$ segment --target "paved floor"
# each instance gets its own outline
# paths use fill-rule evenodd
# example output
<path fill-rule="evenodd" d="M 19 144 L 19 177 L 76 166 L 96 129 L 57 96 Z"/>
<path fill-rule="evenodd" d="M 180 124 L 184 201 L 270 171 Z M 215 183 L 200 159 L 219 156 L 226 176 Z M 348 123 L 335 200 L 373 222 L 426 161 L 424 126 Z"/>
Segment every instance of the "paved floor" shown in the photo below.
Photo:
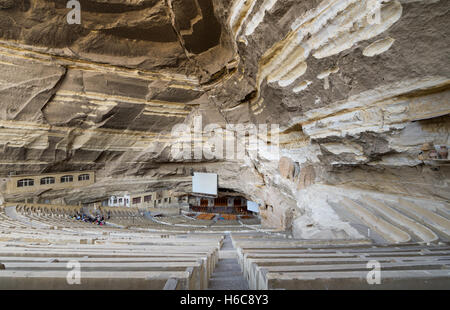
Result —
<path fill-rule="evenodd" d="M 221 249 L 219 253 L 219 261 L 209 281 L 209 290 L 248 290 L 249 288 L 248 284 L 244 277 L 237 260 L 237 255 L 236 250 L 233 246 L 229 234 L 227 234 Z"/>

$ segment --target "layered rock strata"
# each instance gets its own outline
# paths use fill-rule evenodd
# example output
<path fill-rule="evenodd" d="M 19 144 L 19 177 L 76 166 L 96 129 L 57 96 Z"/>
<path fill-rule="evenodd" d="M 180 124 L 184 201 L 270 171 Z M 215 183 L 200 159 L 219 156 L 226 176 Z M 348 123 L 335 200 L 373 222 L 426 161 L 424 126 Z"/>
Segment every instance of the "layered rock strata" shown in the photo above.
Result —
<path fill-rule="evenodd" d="M 192 171 L 219 172 L 219 187 L 236 191 L 261 204 L 263 225 L 289 230 L 299 238 L 351 238 L 372 237 L 380 241 L 403 242 L 409 238 L 428 241 L 447 238 L 450 200 L 448 161 L 420 161 L 419 154 L 424 143 L 449 146 L 450 76 L 448 37 L 449 2 L 441 0 L 320 0 L 232 0 L 169 0 L 115 1 L 107 4 L 99 0 L 81 0 L 82 20 L 81 25 L 68 25 L 64 17 L 68 12 L 63 1 L 24 0 L 0 2 L 0 173 L 5 178 L 12 171 L 20 174 L 87 169 L 97 170 L 97 184 L 84 189 L 41 193 L 42 198 L 63 198 L 70 202 L 95 200 L 112 193 L 167 188 L 189 191 Z M 204 128 L 213 123 L 223 129 L 225 145 L 228 124 L 278 125 L 269 136 L 260 135 L 252 142 L 273 147 L 268 151 L 246 152 L 241 156 L 227 158 L 210 156 L 213 151 L 206 146 L 211 131 Z M 172 135 L 173 126 L 183 124 L 194 129 L 200 116 L 204 135 Z M 192 142 L 191 158 L 178 158 L 171 152 L 175 144 Z M 430 220 L 418 228 L 406 224 L 424 210 L 436 214 L 448 222 L 427 213 Z M 389 214 L 400 214 L 397 220 L 381 227 L 374 225 L 372 218 L 390 219 Z M 398 198 L 417 204 L 417 211 L 399 208 Z M 201 156 L 194 156 L 201 146 L 193 141 L 206 143 Z"/>

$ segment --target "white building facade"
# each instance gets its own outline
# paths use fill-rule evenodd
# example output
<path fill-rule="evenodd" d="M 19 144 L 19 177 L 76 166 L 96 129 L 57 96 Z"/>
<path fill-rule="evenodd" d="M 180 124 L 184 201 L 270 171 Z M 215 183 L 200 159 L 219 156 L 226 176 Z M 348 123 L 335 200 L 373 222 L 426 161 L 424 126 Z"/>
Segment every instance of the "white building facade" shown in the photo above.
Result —
<path fill-rule="evenodd" d="M 119 196 L 117 195 L 113 195 L 108 199 L 107 206 L 112 207 L 130 207 L 130 195 L 126 194 L 126 195 Z"/>

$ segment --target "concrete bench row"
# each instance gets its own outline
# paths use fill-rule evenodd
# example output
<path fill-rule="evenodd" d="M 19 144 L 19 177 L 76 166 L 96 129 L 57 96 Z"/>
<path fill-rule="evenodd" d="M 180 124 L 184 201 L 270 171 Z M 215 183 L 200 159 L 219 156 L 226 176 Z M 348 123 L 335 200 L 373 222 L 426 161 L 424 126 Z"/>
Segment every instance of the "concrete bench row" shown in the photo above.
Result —
<path fill-rule="evenodd" d="M 0 213 L 0 289 L 121 289 L 206 289 L 210 278 L 219 259 L 219 249 L 223 241 L 223 236 L 219 234 L 186 234 L 150 232 L 101 227 L 80 222 L 81 225 L 66 225 L 73 220 L 35 213 L 30 215 L 10 213 L 6 215 L 4 207 Z M 68 268 L 72 262 L 77 262 L 79 266 L 80 284 L 69 282 L 68 277 L 74 269 Z M 46 225 L 33 227 L 34 222 Z M 7 225 L 3 231 L 1 225 Z"/>
<path fill-rule="evenodd" d="M 61 215 L 72 215 L 82 211 L 82 206 L 66 205 L 59 205 L 45 204 L 29 203 L 25 204 L 21 203 L 5 203 L 4 207 L 15 206 L 18 212 L 23 213 L 29 214 L 36 213 L 48 214 Z M 137 208 L 120 207 L 101 207 L 101 209 L 105 214 L 108 213 L 112 216 L 122 217 L 123 216 L 134 216 L 140 213 Z"/>
<path fill-rule="evenodd" d="M 450 244 L 426 245 L 413 243 L 398 245 L 384 245 L 376 246 L 367 244 L 366 240 L 354 241 L 353 245 L 349 240 L 339 245 L 339 241 L 302 240 L 246 237 L 237 235 L 232 237 L 238 254 L 238 260 L 251 289 L 287 289 L 291 290 L 308 289 L 448 289 L 450 285 Z M 368 280 L 368 277 L 375 277 L 379 266 L 380 284 L 372 278 Z"/>
<path fill-rule="evenodd" d="M 47 245 L 0 243 L 0 262 L 4 268 L 0 272 L 0 289 L 146 289 L 162 289 L 166 288 L 185 289 L 206 289 L 211 275 L 218 260 L 218 252 L 219 246 L 214 241 L 209 245 L 192 245 L 188 238 L 184 242 L 180 241 L 167 244 L 150 245 L 100 244 L 57 244 Z M 81 284 L 71 285 L 67 280 L 68 272 L 68 264 L 71 260 L 79 263 Z"/>
<path fill-rule="evenodd" d="M 53 226 L 59 228 L 87 228 L 99 230 L 104 228 L 104 226 L 99 226 L 94 224 L 73 219 L 72 216 L 77 212 L 81 212 L 81 208 L 74 206 L 31 205 L 20 205 L 8 204 L 5 208 L 15 208 L 18 215 L 29 220 L 29 223 L 17 221 L 6 227 L 9 228 L 31 226 L 30 223 L 35 225 Z M 157 223 L 140 216 L 137 211 L 125 211 L 117 207 L 118 210 L 111 211 L 112 217 L 107 220 L 107 225 L 116 227 L 117 228 L 138 228 L 161 229 L 168 228 L 163 225 Z M 0 230 L 2 227 L 0 223 Z"/>

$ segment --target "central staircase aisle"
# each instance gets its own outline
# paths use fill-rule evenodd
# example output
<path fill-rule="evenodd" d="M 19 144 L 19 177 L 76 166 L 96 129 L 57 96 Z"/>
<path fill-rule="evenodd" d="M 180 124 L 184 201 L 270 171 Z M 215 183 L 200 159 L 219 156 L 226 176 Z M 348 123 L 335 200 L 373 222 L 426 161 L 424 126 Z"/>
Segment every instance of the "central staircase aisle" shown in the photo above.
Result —
<path fill-rule="evenodd" d="M 219 261 L 209 281 L 209 290 L 248 290 L 249 288 L 248 284 L 244 277 L 240 267 L 237 260 L 237 254 L 236 250 L 233 246 L 230 235 L 228 233 L 225 238 L 221 249 L 219 253 Z"/>

